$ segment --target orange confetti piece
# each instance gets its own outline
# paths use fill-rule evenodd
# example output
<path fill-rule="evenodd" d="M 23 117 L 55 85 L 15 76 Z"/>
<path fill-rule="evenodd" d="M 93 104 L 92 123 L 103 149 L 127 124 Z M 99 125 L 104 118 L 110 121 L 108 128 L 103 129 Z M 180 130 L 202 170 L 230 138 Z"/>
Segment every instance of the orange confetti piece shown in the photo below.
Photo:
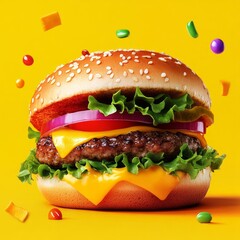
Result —
<path fill-rule="evenodd" d="M 22 79 L 18 79 L 17 78 L 16 83 L 17 88 L 23 88 L 25 84 L 24 80 Z"/>
<path fill-rule="evenodd" d="M 50 14 L 41 18 L 43 25 L 44 30 L 46 31 L 55 27 L 59 25 L 61 25 L 61 21 L 60 16 L 58 12 L 57 12 Z"/>
<path fill-rule="evenodd" d="M 28 211 L 22 208 L 17 206 L 12 202 L 10 202 L 8 206 L 5 210 L 7 212 L 12 216 L 18 220 L 22 222 L 23 222 L 27 219 L 28 215 Z"/>
<path fill-rule="evenodd" d="M 230 84 L 230 82 L 226 81 L 221 81 L 223 89 L 222 94 L 222 96 L 227 96 L 229 92 Z"/>

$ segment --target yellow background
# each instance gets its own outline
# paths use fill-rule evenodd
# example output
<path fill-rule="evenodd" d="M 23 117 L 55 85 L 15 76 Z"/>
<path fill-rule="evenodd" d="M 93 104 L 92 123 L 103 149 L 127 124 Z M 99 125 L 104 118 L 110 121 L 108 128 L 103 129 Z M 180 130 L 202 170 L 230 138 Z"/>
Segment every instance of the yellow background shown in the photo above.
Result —
<path fill-rule="evenodd" d="M 239 179 L 240 135 L 239 123 L 240 89 L 240 66 L 239 62 L 240 48 L 240 4 L 238 0 L 186 1 L 157 0 L 139 1 L 124 0 L 118 1 L 104 0 L 100 1 L 86 0 L 17 1 L 1 0 L 0 9 L 0 22 L 1 110 L 1 121 L 0 222 L 0 239 L 67 239 L 71 238 L 82 239 L 117 239 L 121 238 L 146 239 L 210 239 L 221 238 L 238 239 L 240 226 L 240 183 Z M 27 140 L 28 114 L 28 106 L 32 95 L 39 81 L 58 66 L 80 56 L 83 48 L 90 51 L 114 49 L 117 48 L 127 48 L 148 49 L 165 52 L 181 60 L 192 68 L 205 82 L 211 94 L 212 102 L 212 110 L 215 114 L 215 124 L 208 129 L 206 137 L 209 144 L 215 148 L 221 153 L 226 153 L 227 157 L 221 169 L 213 174 L 211 187 L 202 205 L 193 208 L 174 211 L 152 212 L 109 212 L 62 209 L 64 219 L 60 221 L 50 221 L 47 217 L 48 212 L 51 208 L 39 193 L 35 184 L 30 185 L 21 183 L 16 177 L 21 163 L 34 145 L 34 141 Z M 30 214 L 25 223 L 20 223 L 9 215 L 4 210 L 10 201 L 29 210 Z M 63 24 L 44 33 L 40 18 L 55 11 L 59 12 Z M 225 51 L 218 55 L 211 52 L 209 43 L 215 38 L 221 38 L 225 43 Z M 195 216 L 199 211 L 211 211 L 214 221 L 210 224 L 201 224 L 196 221 Z M 200 36 L 195 39 L 190 37 L 186 29 L 186 23 L 192 19 Z M 115 36 L 115 31 L 120 28 L 126 28 L 130 30 L 130 38 L 120 39 Z M 231 81 L 231 85 L 228 97 L 222 97 L 221 80 Z M 35 63 L 31 66 L 25 66 L 22 62 L 22 56 L 28 53 L 34 57 Z M 16 88 L 15 82 L 19 78 L 23 78 L 25 82 L 25 87 L 21 89 Z"/>

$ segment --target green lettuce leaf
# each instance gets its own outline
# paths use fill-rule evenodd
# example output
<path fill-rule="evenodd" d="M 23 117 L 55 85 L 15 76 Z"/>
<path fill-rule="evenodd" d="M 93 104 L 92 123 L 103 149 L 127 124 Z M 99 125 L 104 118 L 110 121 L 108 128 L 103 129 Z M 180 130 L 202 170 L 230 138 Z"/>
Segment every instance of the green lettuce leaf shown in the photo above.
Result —
<path fill-rule="evenodd" d="M 40 137 L 40 132 L 36 131 L 35 131 L 30 127 L 28 127 L 28 138 L 30 139 L 34 139 L 35 137 L 35 142 L 37 143 L 39 141 Z"/>
<path fill-rule="evenodd" d="M 213 171 L 220 168 L 225 155 L 219 156 L 215 150 L 209 147 L 206 149 L 200 149 L 196 152 L 192 152 L 189 148 L 187 144 L 183 144 L 177 157 L 171 161 L 166 161 L 163 153 L 153 154 L 155 153 L 149 153 L 143 158 L 135 157 L 131 159 L 124 153 L 115 157 L 114 160 L 109 162 L 104 160 L 100 162 L 86 159 L 82 159 L 74 164 L 64 164 L 59 168 L 55 168 L 41 163 L 37 160 L 35 150 L 31 151 L 29 156 L 22 164 L 18 176 L 21 181 L 31 183 L 32 179 L 32 174 L 38 174 L 44 178 L 50 178 L 57 177 L 61 180 L 66 174 L 70 174 L 79 180 L 82 176 L 82 175 L 87 173 L 89 166 L 99 172 L 111 174 L 113 168 L 121 168 L 126 167 L 129 172 L 133 174 L 138 174 L 139 170 L 148 168 L 152 166 L 161 166 L 164 170 L 173 175 L 177 174 L 177 171 L 182 171 L 188 174 L 193 179 L 195 179 L 200 171 L 208 167 Z"/>
<path fill-rule="evenodd" d="M 88 102 L 89 102 L 88 107 L 91 110 L 98 110 L 106 116 L 110 115 L 118 111 L 122 113 L 126 110 L 129 114 L 133 114 L 136 110 L 140 112 L 144 115 L 149 115 L 153 120 L 153 125 L 156 126 L 161 123 L 168 123 L 172 120 L 174 120 L 174 113 L 183 111 L 192 107 L 193 101 L 189 94 L 185 94 L 177 98 L 172 98 L 166 94 L 159 94 L 156 96 L 147 96 L 143 94 L 139 88 L 136 88 L 135 93 L 133 99 L 127 99 L 127 97 L 121 94 L 121 89 L 114 94 L 113 94 L 111 103 L 109 104 L 99 102 L 95 97 L 89 95 Z"/>

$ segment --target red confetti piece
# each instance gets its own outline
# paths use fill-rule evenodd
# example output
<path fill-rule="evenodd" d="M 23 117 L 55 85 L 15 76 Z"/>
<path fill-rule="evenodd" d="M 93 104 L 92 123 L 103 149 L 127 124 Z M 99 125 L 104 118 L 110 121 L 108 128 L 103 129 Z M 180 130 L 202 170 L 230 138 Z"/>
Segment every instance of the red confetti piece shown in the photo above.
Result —
<path fill-rule="evenodd" d="M 30 55 L 26 55 L 24 56 L 23 57 L 23 63 L 28 66 L 31 66 L 34 62 L 34 60 L 32 56 Z"/>
<path fill-rule="evenodd" d="M 57 208 L 53 208 L 49 211 L 48 215 L 48 219 L 53 220 L 61 220 L 62 219 L 62 215 L 61 211 Z"/>
<path fill-rule="evenodd" d="M 85 49 L 83 50 L 82 51 L 82 55 L 85 56 L 90 55 L 89 51 Z"/>

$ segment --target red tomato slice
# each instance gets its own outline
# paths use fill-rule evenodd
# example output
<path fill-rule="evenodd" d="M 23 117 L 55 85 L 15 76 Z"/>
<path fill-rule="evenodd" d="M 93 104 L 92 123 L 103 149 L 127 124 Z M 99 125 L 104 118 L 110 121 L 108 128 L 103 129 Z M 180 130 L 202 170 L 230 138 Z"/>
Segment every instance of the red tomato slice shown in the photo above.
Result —
<path fill-rule="evenodd" d="M 68 125 L 67 127 L 71 129 L 82 131 L 87 131 L 91 132 L 98 131 L 107 131 L 117 129 L 125 128 L 135 126 L 140 124 L 138 123 L 127 121 L 119 121 L 113 120 L 115 121 L 109 120 L 102 120 L 100 121 L 90 121 L 77 123 Z"/>
<path fill-rule="evenodd" d="M 69 113 L 51 120 L 43 125 L 41 129 L 41 136 L 46 136 L 53 131 L 64 127 L 69 128 L 76 130 L 83 131 L 105 131 L 117 129 L 125 128 L 133 126 L 142 125 L 152 126 L 152 121 L 151 117 L 142 115 L 140 112 L 136 112 L 133 114 L 124 113 L 122 114 L 117 112 L 108 116 L 105 116 L 96 110 L 87 110 L 71 113 Z M 200 119 L 199 121 L 189 122 L 173 122 L 166 124 L 160 124 L 156 127 L 163 129 L 174 129 L 187 130 L 195 132 L 205 133 L 206 128 L 204 119 Z"/>

